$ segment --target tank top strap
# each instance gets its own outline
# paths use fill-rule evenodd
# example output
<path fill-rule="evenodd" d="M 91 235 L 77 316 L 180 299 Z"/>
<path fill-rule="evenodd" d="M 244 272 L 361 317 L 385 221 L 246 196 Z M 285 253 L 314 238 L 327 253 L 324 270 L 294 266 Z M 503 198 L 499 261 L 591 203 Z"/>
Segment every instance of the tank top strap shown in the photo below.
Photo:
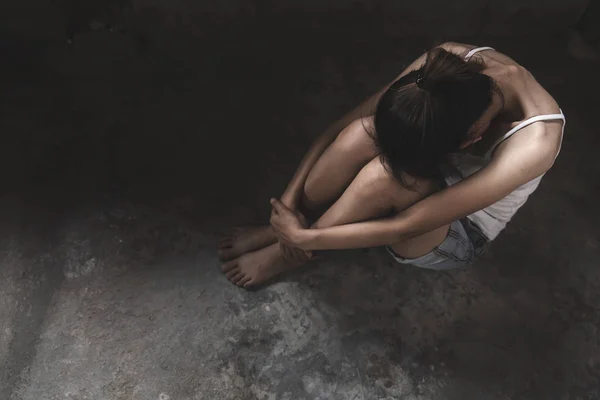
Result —
<path fill-rule="evenodd" d="M 566 122 L 566 119 L 561 109 L 560 113 L 554 114 L 546 114 L 534 116 L 523 121 L 516 126 L 510 130 L 500 138 L 499 138 L 485 156 L 490 157 L 496 148 L 502 143 L 508 139 L 517 132 L 522 129 L 532 124 L 541 121 L 563 120 L 563 133 L 564 131 L 564 126 Z"/>
<path fill-rule="evenodd" d="M 469 61 L 473 55 L 474 55 L 479 52 L 487 50 L 495 50 L 494 48 L 487 46 L 483 47 L 478 47 L 471 50 L 465 55 L 465 61 Z"/>

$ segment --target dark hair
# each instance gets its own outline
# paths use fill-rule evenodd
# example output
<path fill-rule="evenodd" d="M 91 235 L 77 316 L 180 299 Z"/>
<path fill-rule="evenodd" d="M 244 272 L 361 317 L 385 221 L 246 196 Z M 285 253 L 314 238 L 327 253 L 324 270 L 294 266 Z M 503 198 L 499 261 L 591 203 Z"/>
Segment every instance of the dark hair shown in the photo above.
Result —
<path fill-rule="evenodd" d="M 405 176 L 440 181 L 446 167 L 451 167 L 450 156 L 460 151 L 460 146 L 469 139 L 469 130 L 492 103 L 493 94 L 497 87 L 493 80 L 482 72 L 484 65 L 476 61 L 467 61 L 455 54 L 440 48 L 434 48 L 427 53 L 424 65 L 397 80 L 380 98 L 374 116 L 375 140 L 382 156 L 382 160 L 404 187 L 410 188 L 411 184 L 406 181 Z"/>

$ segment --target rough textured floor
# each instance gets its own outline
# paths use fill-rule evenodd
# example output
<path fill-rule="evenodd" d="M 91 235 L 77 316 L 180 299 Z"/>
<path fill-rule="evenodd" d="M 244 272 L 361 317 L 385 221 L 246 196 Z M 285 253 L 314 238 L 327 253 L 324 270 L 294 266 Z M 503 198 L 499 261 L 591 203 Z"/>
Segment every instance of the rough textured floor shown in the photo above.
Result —
<path fill-rule="evenodd" d="M 175 35 L 153 43 L 101 32 L 82 35 L 70 48 L 65 44 L 20 43 L 13 37 L 2 42 L 4 56 L 16 62 L 3 66 L 0 159 L 2 163 L 0 305 L 0 398 L 15 400 L 365 399 L 504 399 L 600 399 L 600 289 L 599 210 L 598 65 L 569 59 L 564 36 L 493 38 L 444 38 L 497 47 L 528 67 L 557 99 L 568 119 L 562 155 L 537 192 L 478 265 L 467 271 L 435 273 L 396 264 L 381 250 L 336 252 L 302 272 L 288 276 L 261 291 L 249 292 L 234 287 L 221 275 L 214 247 L 218 228 L 265 221 L 269 211 L 268 197 L 280 194 L 303 152 L 327 124 L 389 80 L 433 41 L 364 32 L 302 30 L 293 25 L 216 31 L 186 41 Z"/>

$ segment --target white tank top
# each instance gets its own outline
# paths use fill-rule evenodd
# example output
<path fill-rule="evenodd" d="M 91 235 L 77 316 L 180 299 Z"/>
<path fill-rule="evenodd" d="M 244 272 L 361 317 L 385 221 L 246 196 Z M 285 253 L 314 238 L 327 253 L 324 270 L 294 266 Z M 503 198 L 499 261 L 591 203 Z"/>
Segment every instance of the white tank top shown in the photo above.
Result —
<path fill-rule="evenodd" d="M 489 240 L 494 240 L 506 226 L 520 207 L 524 205 L 528 198 L 538 187 L 543 175 L 538 177 L 524 184 L 499 201 L 486 208 L 468 216 L 469 219 L 478 226 Z M 488 165 L 491 160 L 492 153 L 497 146 L 512 136 L 516 132 L 533 123 L 544 121 L 563 120 L 561 139 L 561 143 L 566 120 L 561 109 L 559 114 L 554 114 L 538 115 L 523 121 L 509 131 L 504 135 L 494 144 L 489 152 L 482 157 L 467 154 L 460 157 L 457 161 L 457 168 L 461 176 L 452 176 L 446 177 L 446 183 L 449 185 L 455 184 L 473 174 Z M 480 47 L 469 51 L 465 57 L 467 61 L 475 54 L 480 51 L 489 50 L 495 50 L 490 47 Z M 557 157 L 560 151 L 560 146 L 556 156 Z"/>

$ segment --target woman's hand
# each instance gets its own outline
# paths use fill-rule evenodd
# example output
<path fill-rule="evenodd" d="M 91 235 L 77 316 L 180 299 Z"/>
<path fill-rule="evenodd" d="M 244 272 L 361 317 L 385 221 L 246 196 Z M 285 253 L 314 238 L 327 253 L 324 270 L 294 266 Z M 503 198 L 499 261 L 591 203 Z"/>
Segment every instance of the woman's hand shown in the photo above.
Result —
<path fill-rule="evenodd" d="M 284 244 L 283 242 L 280 242 L 280 248 L 284 256 L 287 261 L 304 264 L 312 260 L 313 256 L 313 252 L 304 250 Z M 307 220 L 300 212 L 296 211 L 297 205 L 302 191 L 294 192 L 287 190 L 281 197 L 281 202 L 291 211 L 297 216 L 303 228 L 309 228 Z M 272 210 L 272 216 L 276 214 L 275 207 Z"/>
<path fill-rule="evenodd" d="M 290 209 L 280 201 L 276 199 L 271 199 L 271 204 L 273 208 L 270 221 L 272 227 L 282 244 L 292 247 L 302 248 L 303 244 L 305 244 L 309 230 L 303 217 Z"/>
<path fill-rule="evenodd" d="M 313 258 L 313 252 L 304 250 L 286 245 L 280 242 L 279 245 L 282 252 L 285 260 L 298 263 L 303 264 L 310 262 Z"/>

